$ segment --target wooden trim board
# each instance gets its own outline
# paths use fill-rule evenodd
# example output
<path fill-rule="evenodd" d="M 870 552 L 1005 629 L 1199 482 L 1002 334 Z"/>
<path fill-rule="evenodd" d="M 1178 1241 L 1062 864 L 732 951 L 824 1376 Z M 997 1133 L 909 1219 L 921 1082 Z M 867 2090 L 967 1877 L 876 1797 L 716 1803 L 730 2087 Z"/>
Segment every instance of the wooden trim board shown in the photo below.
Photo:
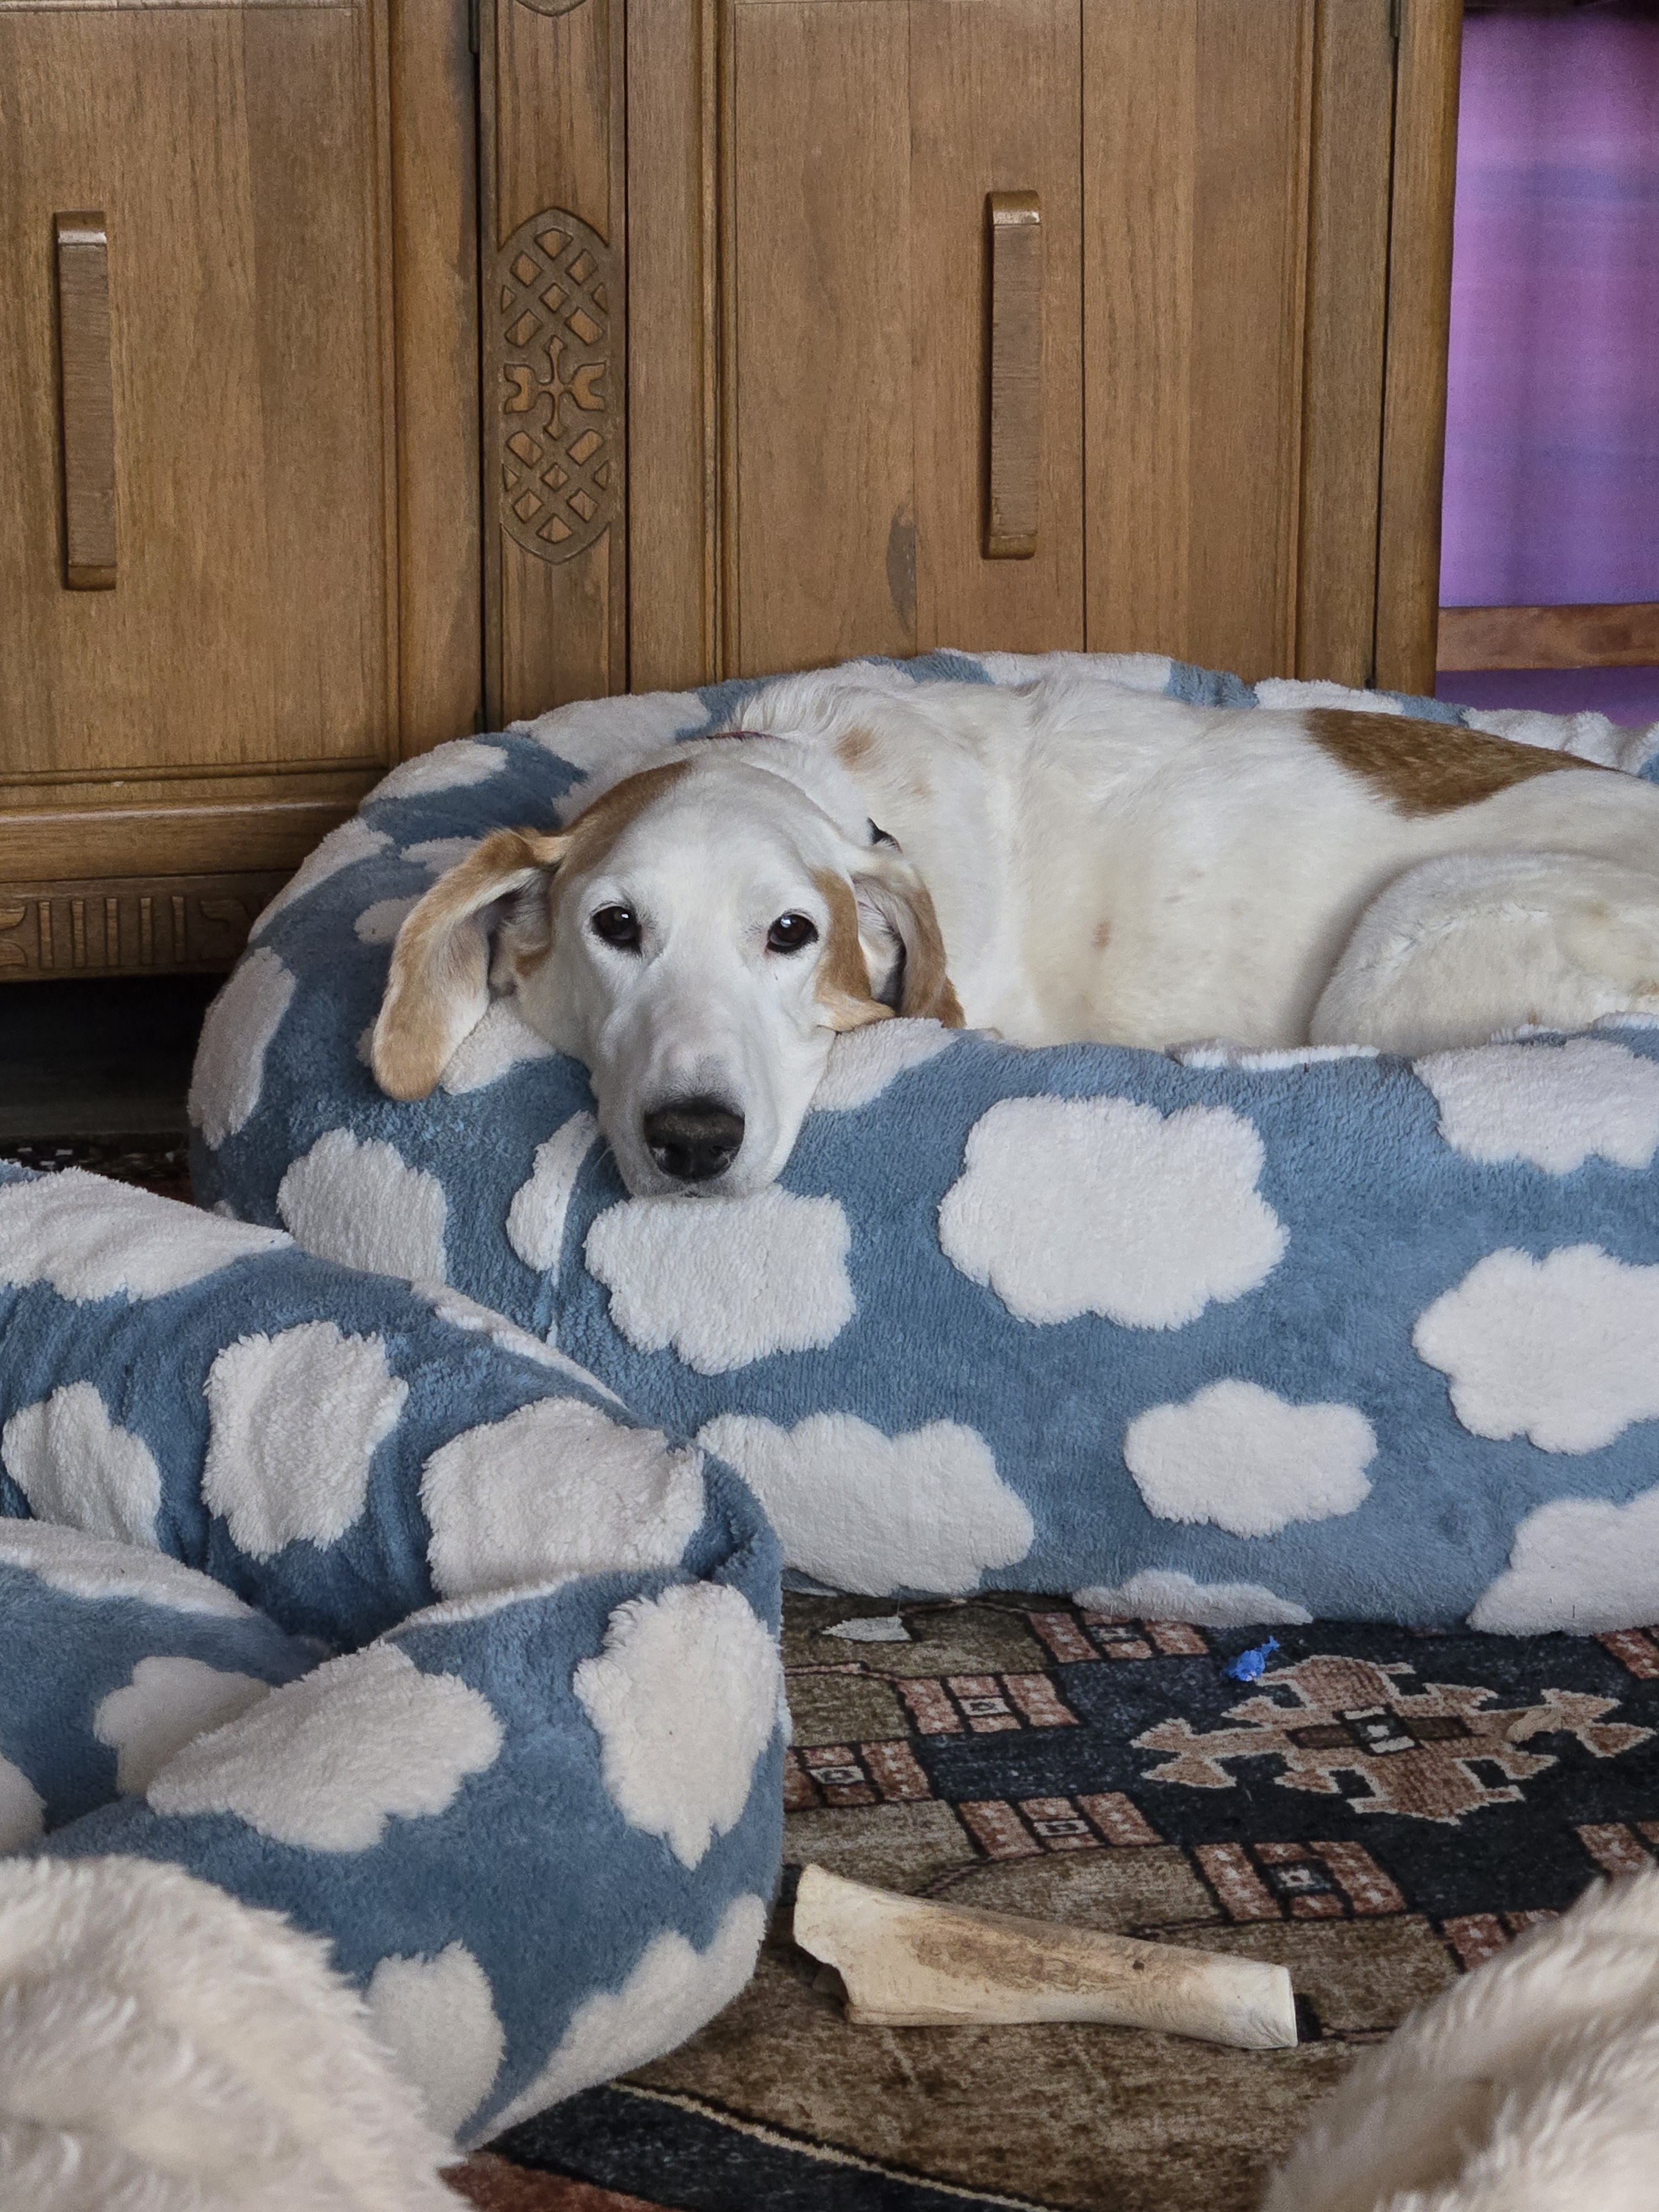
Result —
<path fill-rule="evenodd" d="M 8 981 L 60 981 L 68 977 L 228 970 L 243 948 L 252 922 L 287 880 L 286 871 L 252 873 L 0 882 L 0 976 Z"/>
<path fill-rule="evenodd" d="M 1437 668 L 1452 671 L 1589 668 L 1659 665 L 1659 602 L 1542 606 L 1442 607 L 1438 617 Z"/>

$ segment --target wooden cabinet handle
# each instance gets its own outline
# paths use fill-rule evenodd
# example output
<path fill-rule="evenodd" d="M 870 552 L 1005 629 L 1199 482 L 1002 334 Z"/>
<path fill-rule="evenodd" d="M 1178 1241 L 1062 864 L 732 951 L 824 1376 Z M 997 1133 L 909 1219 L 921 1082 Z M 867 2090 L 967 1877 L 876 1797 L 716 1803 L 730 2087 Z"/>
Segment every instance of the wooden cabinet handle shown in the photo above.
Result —
<path fill-rule="evenodd" d="M 991 559 L 1030 559 L 1037 550 L 1042 404 L 1042 241 L 1040 198 L 1034 191 L 992 192 L 987 201 L 990 277 L 988 407 L 988 481 L 984 552 Z"/>
<path fill-rule="evenodd" d="M 106 229 L 103 212 L 58 213 L 54 217 L 61 378 L 60 396 L 64 513 L 65 582 L 70 589 L 109 590 L 116 584 L 115 459 Z"/>

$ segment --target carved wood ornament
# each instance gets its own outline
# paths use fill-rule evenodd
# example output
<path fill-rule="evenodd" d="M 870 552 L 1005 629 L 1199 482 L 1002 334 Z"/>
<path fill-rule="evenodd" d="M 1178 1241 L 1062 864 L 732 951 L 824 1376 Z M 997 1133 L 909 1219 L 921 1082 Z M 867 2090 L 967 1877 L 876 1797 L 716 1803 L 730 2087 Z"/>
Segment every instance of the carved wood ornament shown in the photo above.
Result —
<path fill-rule="evenodd" d="M 252 874 L 0 884 L 0 971 L 7 979 L 55 975 L 228 969 L 242 950 L 253 920 L 289 878 L 284 870 Z"/>
<path fill-rule="evenodd" d="M 610 299 L 618 279 L 611 249 L 595 230 L 571 212 L 553 209 L 534 216 L 510 235 L 498 256 L 502 384 L 500 419 L 502 527 L 522 550 L 550 563 L 568 561 L 592 544 L 617 517 L 622 472 L 615 432 Z"/>

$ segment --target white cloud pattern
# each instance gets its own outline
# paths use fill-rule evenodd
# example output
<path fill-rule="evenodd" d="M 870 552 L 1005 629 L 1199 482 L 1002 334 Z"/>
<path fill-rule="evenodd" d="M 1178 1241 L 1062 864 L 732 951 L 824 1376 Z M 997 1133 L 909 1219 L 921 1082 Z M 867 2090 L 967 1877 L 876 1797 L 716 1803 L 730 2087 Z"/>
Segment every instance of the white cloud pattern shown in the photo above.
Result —
<path fill-rule="evenodd" d="M 360 1140 L 343 1127 L 328 1132 L 286 1170 L 277 1193 L 277 1212 L 297 1241 L 309 1252 L 343 1265 L 417 1281 L 445 1279 L 447 1199 L 437 1176 L 408 1164 L 392 1145 L 380 1140 Z"/>
<path fill-rule="evenodd" d="M 198 1044 L 188 1098 L 188 1116 L 210 1147 L 216 1149 L 247 1124 L 262 1094 L 267 1052 L 295 994 L 295 978 L 271 947 L 256 946 L 240 963 L 208 1010 Z"/>
<path fill-rule="evenodd" d="M 749 1198 L 696 1203 L 673 1199 L 623 1200 L 599 1215 L 589 1228 L 584 1248 L 588 1271 L 609 1289 L 611 1317 L 623 1335 L 639 1349 L 657 1352 L 672 1346 L 686 1364 L 704 1375 L 727 1372 L 771 1353 L 826 1347 L 854 1316 L 854 1301 L 847 1261 L 852 1237 L 845 1212 L 833 1198 L 798 1196 L 775 1185 Z"/>
<path fill-rule="evenodd" d="M 519 1017 L 508 999 L 495 1000 L 453 1054 L 440 1079 L 440 1086 L 447 1095 L 465 1095 L 492 1084 L 520 1065 L 554 1057 L 553 1048 Z"/>
<path fill-rule="evenodd" d="M 697 692 L 674 694 L 624 695 L 573 703 L 551 710 L 518 727 L 556 756 L 586 773 L 627 774 L 674 741 L 682 732 L 703 726 L 708 713 Z M 567 821 L 592 802 L 586 786 L 579 786 L 566 799 L 561 811 Z"/>
<path fill-rule="evenodd" d="M 583 1661 L 574 1674 L 574 1690 L 599 1736 L 605 1790 L 629 1825 L 663 1838 L 687 1869 L 697 1867 L 716 1836 L 730 1832 L 742 1817 L 757 1763 L 776 1725 L 783 1680 L 774 1639 L 740 1593 L 714 1583 L 671 1585 L 659 1597 L 630 1599 L 611 1614 L 601 1653 Z"/>
<path fill-rule="evenodd" d="M 490 2092 L 507 2045 L 489 1978 L 466 1945 L 453 1940 L 432 1959 L 388 1955 L 377 1964 L 364 1995 L 375 2036 L 392 2056 L 399 2074 L 416 2086 L 430 2124 L 447 2138 L 453 2134 Z"/>
<path fill-rule="evenodd" d="M 0 1755 L 0 1853 L 14 1851 L 33 1841 L 44 1832 L 45 1802 L 20 1767 Z"/>
<path fill-rule="evenodd" d="M 204 1279 L 243 1258 L 286 1246 L 290 1240 L 283 1231 L 246 1224 L 179 1204 L 138 1188 L 70 1168 L 33 1181 L 0 1185 L 0 1283 L 24 1286 L 44 1281 L 68 1300 L 99 1300 L 122 1293 L 131 1299 L 159 1297 Z"/>
<path fill-rule="evenodd" d="M 1623 1505 L 1602 1499 L 1555 1499 L 1532 1510 L 1516 1529 L 1508 1565 L 1485 1591 L 1469 1615 L 1469 1626 L 1479 1630 L 1528 1635 L 1558 1630 L 1590 1635 L 1659 1619 L 1659 1488 L 1652 1488 Z"/>
<path fill-rule="evenodd" d="M 17 1410 L 0 1431 L 0 1459 L 39 1518 L 136 1545 L 155 1546 L 155 1522 L 161 1496 L 161 1469 L 143 1439 L 112 1421 L 95 1384 L 80 1382 L 56 1389 L 48 1398 Z"/>
<path fill-rule="evenodd" d="M 896 1019 L 868 1024 L 836 1037 L 826 1072 L 811 1103 L 814 1110 L 850 1111 L 860 1109 L 881 1096 L 897 1076 L 931 1060 L 957 1042 L 962 1033 L 927 1019 Z"/>
<path fill-rule="evenodd" d="M 1022 1498 L 1001 1480 L 990 1448 L 977 1431 L 944 1420 L 891 1437 L 849 1413 L 820 1413 L 788 1430 L 753 1416 L 724 1415 L 706 1425 L 698 1438 L 706 1449 L 728 1461 L 744 1476 L 777 1530 L 787 1564 L 839 1589 L 880 1595 L 898 1587 L 952 1595 L 977 1589 L 985 1569 L 1011 1566 L 1026 1555 L 1036 1534 L 1032 1516 Z"/>
<path fill-rule="evenodd" d="M 295 1540 L 331 1545 L 356 1522 L 364 1510 L 374 1453 L 397 1425 L 408 1394 L 407 1384 L 390 1373 L 380 1339 L 345 1336 L 331 1320 L 298 1324 L 272 1337 L 257 1334 L 228 1345 L 215 1358 L 205 1384 L 211 1426 L 201 1487 L 206 1505 L 226 1521 L 233 1542 L 252 1557 L 268 1559 Z"/>
<path fill-rule="evenodd" d="M 222 1584 L 161 1553 L 139 1548 L 127 1540 L 118 1540 L 40 1521 L 0 1519 L 0 1565 L 33 1574 L 45 1586 L 84 1600 L 129 1599 L 186 1613 L 234 1619 L 254 1619 L 253 1611 Z"/>
<path fill-rule="evenodd" d="M 1649 1167 L 1659 1146 L 1659 1065 L 1608 1039 L 1580 1037 L 1562 1044 L 1509 1043 L 1431 1054 L 1415 1063 L 1415 1072 L 1437 1100 L 1441 1135 L 1452 1148 L 1480 1164 L 1525 1161 L 1556 1176 L 1571 1172 L 1594 1155 L 1628 1170 Z"/>
<path fill-rule="evenodd" d="M 1357 1407 L 1340 1403 L 1293 1404 L 1250 1382 L 1226 1377 L 1206 1387 L 1184 1403 L 1159 1404 L 1134 1417 L 1124 1435 L 1124 1460 L 1150 1511 L 1163 1519 L 1189 1523 L 1206 1522 L 1243 1537 L 1270 1536 L 1292 1524 L 1352 1513 L 1364 1501 L 1371 1486 L 1364 1471 L 1377 1450 L 1372 1425 Z"/>
<path fill-rule="evenodd" d="M 146 1792 L 150 1807 L 162 1814 L 228 1814 L 276 1842 L 325 1851 L 360 1851 L 379 1843 L 391 1818 L 434 1816 L 451 1804 L 468 1777 L 489 1768 L 503 1741 L 501 1724 L 486 1698 L 455 1675 L 425 1674 L 397 1646 L 381 1642 L 335 1661 L 276 1691 L 239 1719 L 189 1744 L 157 1772 Z"/>
<path fill-rule="evenodd" d="M 394 768 L 370 793 L 368 804 L 422 796 L 446 790 L 473 787 L 500 773 L 509 757 L 503 749 L 468 738 L 445 743 Z"/>
<path fill-rule="evenodd" d="M 250 931 L 250 941 L 257 941 L 276 915 L 333 876 L 384 849 L 392 842 L 386 833 L 370 829 L 362 819 L 354 816 L 325 836 L 256 919 Z"/>
<path fill-rule="evenodd" d="M 1453 1412 L 1470 1433 L 1502 1441 L 1521 1435 L 1544 1450 L 1585 1454 L 1609 1444 L 1633 1422 L 1659 1418 L 1659 1267 L 1630 1265 L 1591 1243 L 1559 1248 L 1540 1260 L 1511 1248 L 1490 1254 L 1419 1316 L 1412 1339 L 1419 1358 L 1448 1376 Z"/>
<path fill-rule="evenodd" d="M 964 1171 L 939 1204 L 939 1237 L 945 1255 L 970 1279 L 988 1285 L 1019 1319 L 1039 1323 L 1065 1322 L 1089 1312 L 1133 1328 L 1172 1328 L 1194 1320 L 1212 1303 L 1230 1303 L 1262 1284 L 1285 1251 L 1287 1233 L 1255 1188 L 1265 1154 L 1254 1125 L 1224 1107 L 1187 1107 L 1164 1117 L 1152 1107 L 1122 1099 L 1039 1097 L 1001 1100 L 969 1133 Z"/>
<path fill-rule="evenodd" d="M 530 1177 L 517 1189 L 510 1203 L 506 1221 L 507 1237 L 514 1250 L 526 1265 L 541 1272 L 558 1266 L 569 1204 L 580 1169 L 598 1138 L 598 1123 L 591 1112 L 574 1114 L 537 1149 Z"/>
<path fill-rule="evenodd" d="M 524 1357 L 580 1383 L 615 1406 L 623 1407 L 623 1401 L 578 1362 L 489 1308 L 445 1285 L 420 1285 L 416 1287 L 428 1299 L 435 1316 L 446 1323 L 471 1334 L 482 1334 L 501 1348 Z"/>
<path fill-rule="evenodd" d="M 435 1588 L 447 1597 L 538 1582 L 562 1575 L 676 1566 L 705 1511 L 702 1456 L 694 1448 L 671 1449 L 659 1431 L 619 1425 L 597 1408 L 573 1398 L 550 1398 L 522 1407 L 501 1420 L 463 1431 L 430 1455 L 422 1472 L 420 1502 L 433 1531 L 428 1555 Z"/>
<path fill-rule="evenodd" d="M 1304 1607 L 1259 1584 L 1237 1582 L 1201 1583 L 1182 1571 L 1149 1569 L 1138 1571 L 1121 1585 L 1088 1587 L 1073 1593 L 1073 1602 L 1083 1608 L 1127 1620 L 1166 1620 L 1219 1628 L 1267 1624 L 1307 1624 L 1313 1617 Z"/>
<path fill-rule="evenodd" d="M 620 1990 L 599 1991 L 578 2007 L 556 2050 L 532 2081 L 496 2116 L 493 2126 L 497 2132 L 584 2088 L 616 2078 L 684 2042 L 741 1990 L 751 1975 L 767 1923 L 766 1905 L 759 1896 L 744 1895 L 729 1903 L 707 1948 L 699 1952 L 678 1930 L 665 1929 L 648 1942 Z"/>
<path fill-rule="evenodd" d="M 143 1795 L 161 1767 L 192 1740 L 240 1716 L 270 1694 L 270 1684 L 242 1672 L 220 1669 L 187 1656 L 153 1656 L 139 1660 L 128 1683 L 101 1698 L 94 1714 L 94 1732 L 99 1741 L 118 1752 L 117 1788 L 124 1795 Z"/>
<path fill-rule="evenodd" d="M 367 944 L 390 944 L 394 941 L 404 921 L 419 902 L 418 895 L 379 899 L 360 913 L 354 922 L 354 933 L 359 941 Z"/>

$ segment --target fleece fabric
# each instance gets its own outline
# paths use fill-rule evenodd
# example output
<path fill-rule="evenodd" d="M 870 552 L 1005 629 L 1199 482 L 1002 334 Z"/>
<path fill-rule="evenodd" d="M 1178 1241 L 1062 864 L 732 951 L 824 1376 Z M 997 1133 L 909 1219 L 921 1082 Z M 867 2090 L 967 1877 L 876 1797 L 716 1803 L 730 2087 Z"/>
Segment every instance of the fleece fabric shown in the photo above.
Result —
<path fill-rule="evenodd" d="M 580 1361 L 645 1419 L 722 1455 L 746 1477 L 800 1574 L 860 1593 L 960 1593 L 987 1585 L 1082 1593 L 1097 1608 L 1219 1624 L 1341 1617 L 1516 1631 L 1617 1629 L 1659 1610 L 1659 1030 L 1632 1022 L 1409 1060 L 1367 1053 L 1016 1049 L 987 1036 L 895 1021 L 842 1038 L 781 1182 L 750 1200 L 696 1205 L 629 1200 L 597 1133 L 586 1078 L 495 1003 L 423 1102 L 400 1104 L 379 1091 L 364 1055 L 398 925 L 430 882 L 495 827 L 552 828 L 581 808 L 584 781 L 731 715 L 755 687 L 729 683 L 699 692 L 594 702 L 436 750 L 391 774 L 269 908 L 207 1023 L 193 1090 L 196 1187 L 204 1201 L 339 1261 L 455 1290 Z M 1230 706 L 1341 705 L 1438 717 L 1655 776 L 1659 738 L 1586 715 L 1486 714 L 1321 683 L 1257 685 L 1142 655 L 1065 658 L 1099 682 Z M 945 653 L 886 667 L 890 683 L 1030 681 L 1048 661 Z"/>
<path fill-rule="evenodd" d="M 470 2142 L 681 2041 L 744 1984 L 760 1942 L 780 1856 L 781 1755 L 777 1546 L 753 1498 L 727 1468 L 640 1423 L 567 1359 L 438 1285 L 422 1290 L 308 1256 L 289 1239 L 74 1170 L 41 1177 L 0 1165 L 0 1850 L 87 1865 L 96 1896 L 136 1862 L 160 1862 L 321 1941 L 441 2136 Z M 16 1982 L 69 1972 L 49 1929 Z M 231 1931 L 224 1990 L 257 1963 Z"/>

